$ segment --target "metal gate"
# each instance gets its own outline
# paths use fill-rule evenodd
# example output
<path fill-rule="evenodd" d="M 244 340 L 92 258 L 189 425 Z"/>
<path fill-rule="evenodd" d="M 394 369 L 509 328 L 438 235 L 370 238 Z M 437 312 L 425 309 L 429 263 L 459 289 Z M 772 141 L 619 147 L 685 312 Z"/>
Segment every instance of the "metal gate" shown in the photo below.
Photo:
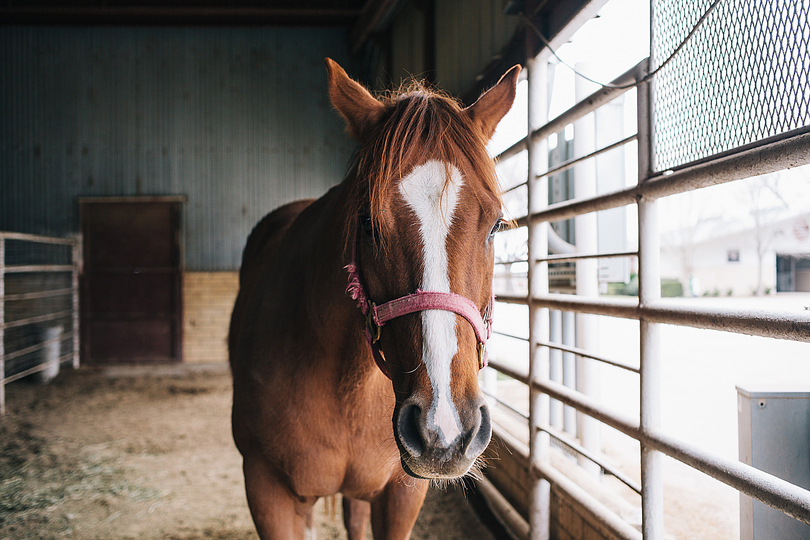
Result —
<path fill-rule="evenodd" d="M 810 523 L 810 492 L 745 464 L 710 453 L 661 431 L 661 393 L 660 324 L 679 325 L 810 343 L 810 314 L 721 309 L 687 306 L 661 299 L 658 199 L 673 195 L 810 163 L 810 52 L 810 6 L 805 2 L 710 0 L 689 3 L 653 1 L 651 57 L 553 119 L 547 120 L 548 48 L 528 63 L 528 111 L 530 135 L 497 156 L 500 163 L 526 160 L 528 213 L 516 221 L 528 236 L 525 258 L 507 260 L 506 264 L 524 263 L 528 268 L 528 294 L 498 295 L 498 303 L 526 305 L 529 313 L 528 360 L 520 370 L 511 362 L 490 361 L 490 367 L 529 386 L 529 462 L 530 472 L 529 537 L 548 538 L 548 485 L 562 480 L 548 464 L 551 437 L 564 441 L 551 426 L 551 407 L 555 400 L 639 441 L 641 448 L 641 486 L 629 485 L 640 492 L 642 503 L 642 534 L 644 539 L 664 539 L 662 455 L 670 456 L 805 523 Z M 637 134 L 550 168 L 548 164 L 548 138 L 632 88 L 637 88 Z M 572 254 L 549 255 L 549 223 L 631 205 L 638 206 L 638 252 L 597 253 L 592 248 Z M 557 351 L 639 374 L 640 418 L 628 418 L 565 384 L 552 370 L 549 352 Z M 610 360 L 567 344 L 550 333 L 552 310 L 639 320 L 639 362 Z M 548 177 L 636 140 L 638 149 L 638 184 L 600 195 L 577 193 L 575 199 L 549 205 Z M 625 301 L 602 298 L 597 295 L 549 293 L 549 264 L 570 261 L 584 263 L 610 257 L 638 257 L 638 298 Z M 575 445 L 574 450 L 590 459 L 600 459 L 585 448 Z M 633 537 L 633 529 L 619 525 L 618 537 Z M 502 335 L 522 339 L 506 330 Z"/>

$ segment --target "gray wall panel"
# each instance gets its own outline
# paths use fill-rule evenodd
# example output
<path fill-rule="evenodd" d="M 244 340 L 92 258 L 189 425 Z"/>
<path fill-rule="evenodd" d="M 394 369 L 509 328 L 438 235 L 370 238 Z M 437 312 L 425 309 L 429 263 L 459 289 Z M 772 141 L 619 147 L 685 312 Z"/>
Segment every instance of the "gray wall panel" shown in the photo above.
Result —
<path fill-rule="evenodd" d="M 319 196 L 341 179 L 354 144 L 344 134 L 342 121 L 329 105 L 323 59 L 326 55 L 347 64 L 346 31 L 317 29 L 105 28 L 53 28 L 14 27 L 0 29 L 0 230 L 62 235 L 78 231 L 77 197 L 182 194 L 187 196 L 184 220 L 187 270 L 236 270 L 248 232 L 265 213 L 282 203 L 301 198 Z"/>

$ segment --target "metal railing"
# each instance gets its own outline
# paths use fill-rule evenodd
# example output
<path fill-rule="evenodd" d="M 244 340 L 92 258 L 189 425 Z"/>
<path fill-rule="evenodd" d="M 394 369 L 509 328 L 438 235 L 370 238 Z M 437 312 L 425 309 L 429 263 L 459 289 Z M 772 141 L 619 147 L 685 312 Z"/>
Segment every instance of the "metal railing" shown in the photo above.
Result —
<path fill-rule="evenodd" d="M 7 232 L 0 232 L 0 414 L 5 413 L 5 385 L 24 377 L 58 368 L 62 363 L 70 361 L 74 368 L 79 368 L 79 278 L 81 254 L 80 240 Z"/>
<path fill-rule="evenodd" d="M 562 167 L 548 168 L 546 138 L 625 92 L 629 88 L 602 88 L 552 120 L 538 126 L 532 119 L 542 118 L 546 101 L 545 56 L 528 61 L 530 135 L 500 154 L 499 161 L 507 160 L 524 150 L 529 152 L 528 191 L 528 215 L 517 220 L 519 226 L 528 228 L 528 297 L 498 295 L 497 302 L 523 304 L 529 307 L 529 368 L 521 371 L 497 361 L 490 361 L 490 367 L 530 387 L 528 464 L 533 471 L 529 505 L 529 538 L 546 538 L 548 533 L 548 487 L 542 481 L 560 477 L 549 468 L 549 436 L 557 438 L 549 427 L 550 397 L 637 440 L 641 445 L 641 476 L 642 536 L 648 540 L 664 538 L 662 455 L 670 456 L 805 523 L 810 523 L 810 492 L 751 466 L 713 454 L 674 438 L 661 431 L 661 372 L 659 324 L 670 324 L 805 342 L 810 342 L 810 313 L 789 313 L 692 307 L 661 299 L 657 198 L 810 163 L 810 129 L 802 128 L 726 152 L 678 170 L 654 174 L 651 165 L 651 106 L 649 82 L 643 82 L 649 60 L 644 60 L 612 83 L 620 87 L 637 80 L 638 134 L 564 164 L 565 168 L 635 140 L 638 144 L 638 184 L 618 191 L 548 205 L 547 177 Z M 549 222 L 633 204 L 638 204 L 639 250 L 600 254 L 548 255 L 547 230 Z M 549 379 L 549 351 L 555 349 L 640 374 L 640 418 L 629 418 L 600 404 L 588 396 Z M 639 367 L 596 355 L 575 347 L 554 343 L 549 338 L 549 309 L 638 320 L 640 325 Z M 639 299 L 608 299 L 548 293 L 548 262 L 638 256 Z M 571 449 L 598 462 L 592 451 L 575 446 Z"/>

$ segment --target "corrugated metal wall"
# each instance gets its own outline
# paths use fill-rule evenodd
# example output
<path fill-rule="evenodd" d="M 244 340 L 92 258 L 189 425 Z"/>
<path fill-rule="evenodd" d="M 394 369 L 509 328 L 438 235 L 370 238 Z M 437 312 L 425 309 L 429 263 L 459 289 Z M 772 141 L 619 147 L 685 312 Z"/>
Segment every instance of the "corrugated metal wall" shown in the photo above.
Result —
<path fill-rule="evenodd" d="M 457 96 L 470 89 L 476 78 L 493 59 L 502 52 L 514 33 L 519 21 L 519 17 L 504 14 L 505 1 L 501 0 L 435 0 L 434 7 L 435 24 L 436 78 L 438 86 Z M 398 14 L 391 27 L 391 75 L 396 86 L 401 79 L 410 75 L 418 75 L 424 70 L 424 12 L 407 3 Z"/>
<path fill-rule="evenodd" d="M 184 221 L 186 269 L 206 271 L 238 269 L 246 236 L 258 220 L 272 208 L 294 199 L 319 196 L 342 178 L 354 144 L 344 135 L 342 121 L 329 104 L 323 58 L 329 55 L 344 65 L 348 61 L 346 30 L 311 29 L 95 28 L 0 28 L 0 230 L 62 235 L 78 231 L 78 196 L 187 195 Z"/>
<path fill-rule="evenodd" d="M 436 58 L 437 82 L 442 87 L 456 95 L 466 92 L 473 84 L 476 78 L 493 59 L 496 55 L 500 54 L 512 36 L 519 21 L 518 16 L 508 16 L 503 13 L 505 2 L 501 0 L 436 0 L 436 29 Z"/>

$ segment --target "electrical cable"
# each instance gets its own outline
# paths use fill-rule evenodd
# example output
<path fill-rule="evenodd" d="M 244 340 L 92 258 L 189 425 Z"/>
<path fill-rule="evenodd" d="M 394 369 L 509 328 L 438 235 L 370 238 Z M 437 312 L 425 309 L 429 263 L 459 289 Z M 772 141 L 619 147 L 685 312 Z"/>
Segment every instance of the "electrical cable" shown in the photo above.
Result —
<path fill-rule="evenodd" d="M 687 35 L 664 62 L 651 72 L 638 81 L 625 85 L 614 85 L 602 83 L 591 78 L 583 74 L 563 60 L 551 46 L 549 42 L 531 20 L 531 19 L 521 12 L 520 16 L 528 26 L 546 46 L 555 57 L 578 76 L 604 88 L 617 89 L 628 89 L 650 80 L 674 58 L 692 37 L 708 16 L 722 0 L 715 0 L 704 13 Z"/>

